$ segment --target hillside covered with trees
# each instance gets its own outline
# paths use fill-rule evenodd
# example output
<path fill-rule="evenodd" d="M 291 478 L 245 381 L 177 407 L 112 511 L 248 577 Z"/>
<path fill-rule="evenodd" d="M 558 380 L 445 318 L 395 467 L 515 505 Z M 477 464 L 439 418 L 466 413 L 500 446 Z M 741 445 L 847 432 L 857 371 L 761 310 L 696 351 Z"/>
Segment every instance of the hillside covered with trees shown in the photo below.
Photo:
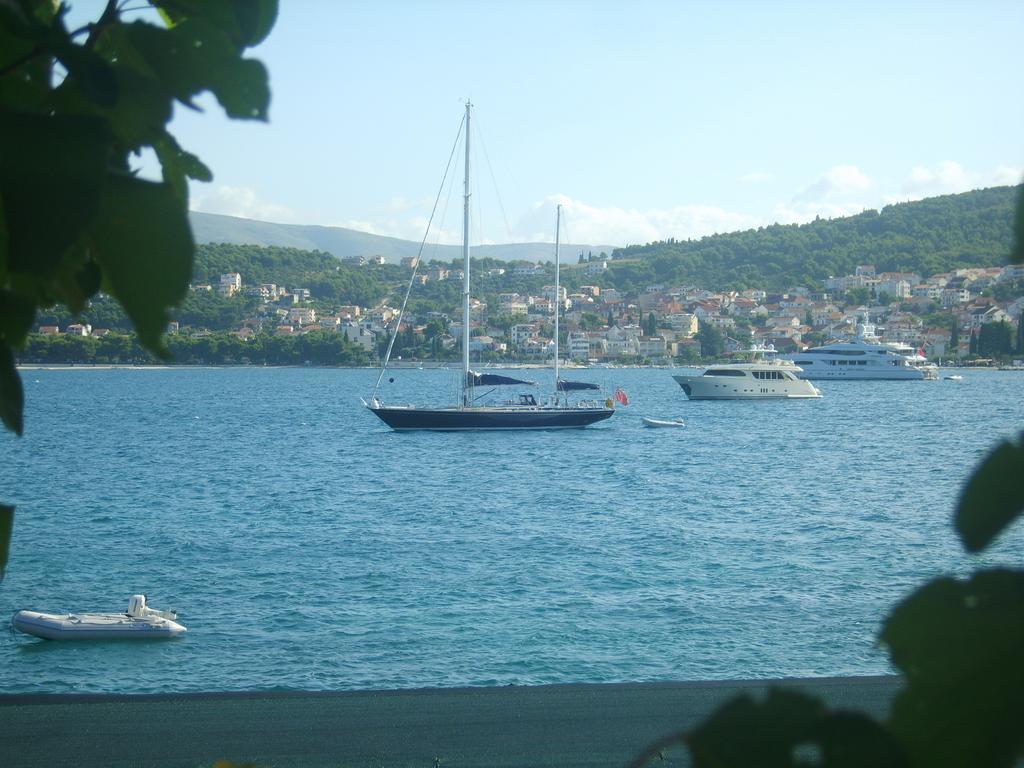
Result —
<path fill-rule="evenodd" d="M 1000 265 L 1011 248 L 1013 211 L 1018 187 L 997 187 L 894 205 L 849 217 L 816 221 L 802 225 L 776 225 L 688 241 L 665 241 L 615 250 L 609 274 L 600 282 L 629 292 L 653 283 L 689 283 L 713 290 L 759 288 L 775 292 L 795 285 L 818 286 L 826 277 L 851 274 L 858 264 L 873 264 L 878 271 L 904 271 L 928 275 L 963 267 Z"/>
<path fill-rule="evenodd" d="M 878 271 L 912 271 L 924 276 L 960 267 L 1001 265 L 1010 247 L 1012 211 L 1017 187 L 1001 187 L 901 204 L 847 218 L 817 221 L 803 225 L 778 225 L 689 241 L 669 241 L 615 250 L 607 270 L 596 276 L 585 271 L 587 258 L 566 250 L 561 283 L 571 292 L 588 283 L 634 295 L 653 283 L 674 286 L 689 284 L 712 290 L 754 288 L 777 292 L 799 285 L 815 288 L 828 276 L 850 274 L 858 264 L 873 264 Z M 217 285 L 222 274 L 238 272 L 247 287 L 267 283 L 310 291 L 309 305 L 326 315 L 343 305 L 374 307 L 383 302 L 398 306 L 411 276 L 406 266 L 345 263 L 326 252 L 274 246 L 205 244 L 196 247 L 191 283 Z M 183 328 L 230 332 L 259 313 L 261 300 L 245 292 L 228 298 L 215 291 L 190 291 L 170 315 Z M 489 258 L 474 258 L 474 297 L 497 308 L 501 292 L 537 295 L 554 279 L 552 268 L 525 275 L 515 274 L 508 263 Z M 34 325 L 65 327 L 75 321 L 124 334 L 133 326 L 117 300 L 99 293 L 78 315 L 61 306 L 38 310 Z M 435 311 L 456 318 L 461 300 L 462 281 L 454 278 L 415 286 L 408 310 L 422 318 Z M 269 349 L 255 358 L 276 360 L 289 354 Z M 490 317 L 496 327 L 508 326 L 514 318 Z M 461 267 L 460 259 L 442 263 L 454 272 Z M 583 325 L 599 324 L 596 315 Z M 47 358 L 48 354 L 36 348 L 37 357 Z M 95 354 L 102 358 L 106 351 L 97 347 Z M 177 349 L 187 359 L 192 351 Z M 208 349 L 198 356 L 210 358 Z"/>
<path fill-rule="evenodd" d="M 343 263 L 329 253 L 272 246 L 266 247 L 224 244 L 205 244 L 197 246 L 193 269 L 193 283 L 217 283 L 221 274 L 239 272 L 245 285 L 272 284 L 308 288 L 313 296 L 333 303 L 348 303 L 369 306 L 381 301 L 387 290 L 385 286 L 400 280 L 406 275 L 406 271 L 395 265 L 369 265 L 359 266 Z"/>

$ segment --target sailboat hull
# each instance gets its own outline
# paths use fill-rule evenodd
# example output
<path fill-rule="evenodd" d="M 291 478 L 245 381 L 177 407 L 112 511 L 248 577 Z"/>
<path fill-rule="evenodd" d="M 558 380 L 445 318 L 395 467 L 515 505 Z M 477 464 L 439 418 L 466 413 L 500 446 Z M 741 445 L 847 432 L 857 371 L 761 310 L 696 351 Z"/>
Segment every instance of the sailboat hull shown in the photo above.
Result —
<path fill-rule="evenodd" d="M 394 406 L 367 407 L 392 429 L 398 431 L 421 430 L 446 431 L 493 430 L 531 430 L 583 428 L 612 417 L 614 409 L 609 408 L 481 407 L 459 408 L 425 408 Z"/>

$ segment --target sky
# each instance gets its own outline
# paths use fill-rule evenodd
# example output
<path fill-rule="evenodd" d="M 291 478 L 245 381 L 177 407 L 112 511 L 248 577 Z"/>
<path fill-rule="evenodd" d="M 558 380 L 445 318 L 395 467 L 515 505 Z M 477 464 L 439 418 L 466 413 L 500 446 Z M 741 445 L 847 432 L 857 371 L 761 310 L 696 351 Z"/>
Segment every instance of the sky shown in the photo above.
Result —
<path fill-rule="evenodd" d="M 419 241 L 424 232 L 468 98 L 473 102 L 474 241 L 494 243 L 553 240 L 556 203 L 564 205 L 564 241 L 617 246 L 846 215 L 896 202 L 1019 182 L 1024 178 L 1024 52 L 1024 4 L 1018 0 L 959 2 L 636 2 L 396 0 L 283 0 L 270 38 L 249 53 L 269 67 L 272 96 L 269 124 L 227 120 L 212 97 L 201 98 L 202 115 L 178 108 L 171 129 L 182 145 L 202 158 L 214 171 L 214 182 L 191 186 L 192 209 L 283 223 L 338 226 Z M 441 197 L 442 217 L 430 240 L 452 243 L 461 241 L 461 169 Z M 95 13 L 99 1 L 73 2 L 76 14 Z"/>

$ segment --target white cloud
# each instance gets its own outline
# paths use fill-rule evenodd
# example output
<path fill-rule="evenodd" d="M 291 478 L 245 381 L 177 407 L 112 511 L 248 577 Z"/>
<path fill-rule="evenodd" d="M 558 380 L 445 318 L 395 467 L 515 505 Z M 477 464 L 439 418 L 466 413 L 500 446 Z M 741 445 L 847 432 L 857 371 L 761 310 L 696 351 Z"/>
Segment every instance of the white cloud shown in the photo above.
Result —
<path fill-rule="evenodd" d="M 871 179 L 854 165 L 838 165 L 833 167 L 815 182 L 797 194 L 794 198 L 794 203 L 807 202 L 813 202 L 854 192 L 861 192 L 871 187 Z"/>
<path fill-rule="evenodd" d="M 523 242 L 552 241 L 554 236 L 555 208 L 560 203 L 563 207 L 563 241 L 580 244 L 622 245 L 644 243 L 672 238 L 685 239 L 757 226 L 760 222 L 754 217 L 712 206 L 677 206 L 666 209 L 639 210 L 614 207 L 596 207 L 563 195 L 552 195 L 533 205 L 530 211 L 523 215 L 515 228 L 515 237 Z"/>
<path fill-rule="evenodd" d="M 414 210 L 429 209 L 433 201 L 431 198 L 412 199 L 403 197 L 395 197 L 388 201 L 387 210 L 391 213 L 399 214 Z"/>
<path fill-rule="evenodd" d="M 556 206 L 562 204 L 563 214 L 561 239 L 563 243 L 618 246 L 656 241 L 670 238 L 685 239 L 758 226 L 762 221 L 758 218 L 712 206 L 678 206 L 666 209 L 640 210 L 615 207 L 598 207 L 561 195 L 552 195 L 534 204 L 518 220 L 509 233 L 503 226 L 473 225 L 473 243 L 554 242 Z M 428 219 L 421 211 L 416 216 L 416 205 L 410 204 L 408 210 L 374 219 L 353 219 L 334 222 L 330 224 L 363 232 L 421 242 Z M 461 244 L 462 232 L 459 220 L 439 231 L 435 220 L 435 229 L 428 240 L 428 247 L 435 243 L 449 245 Z M 505 232 L 498 238 L 488 237 L 486 231 Z"/>
<path fill-rule="evenodd" d="M 295 223 L 296 213 L 288 207 L 259 199 L 257 192 L 253 188 L 243 187 L 220 186 L 211 192 L 193 198 L 191 205 L 192 210 L 278 223 Z"/>
<path fill-rule="evenodd" d="M 994 172 L 992 178 L 992 183 L 998 186 L 1005 186 L 1016 185 L 1024 182 L 1024 169 L 1018 167 L 1000 166 Z"/>
<path fill-rule="evenodd" d="M 1024 169 L 1010 166 L 999 166 L 989 173 L 970 171 L 954 161 L 944 161 L 934 168 L 915 166 L 901 186 L 902 193 L 898 195 L 888 195 L 885 199 L 886 203 L 903 202 L 939 195 L 960 193 L 981 188 L 1020 184 L 1024 178 Z"/>
<path fill-rule="evenodd" d="M 979 185 L 979 179 L 977 174 L 967 172 L 958 163 L 951 161 L 946 161 L 941 163 L 934 169 L 918 166 L 913 168 L 907 180 L 903 183 L 902 188 L 908 197 L 915 199 L 937 195 L 955 193 L 967 191 Z"/>
<path fill-rule="evenodd" d="M 407 218 L 400 218 L 393 216 L 375 220 L 353 219 L 332 222 L 326 225 L 346 228 L 365 233 L 402 239 L 419 243 L 423 240 L 429 217 L 421 215 L 411 215 Z M 435 244 L 448 245 L 461 244 L 462 240 L 461 230 L 439 229 L 435 221 L 427 241 L 427 247 Z M 416 207 L 411 205 L 408 211 L 413 212 Z"/>

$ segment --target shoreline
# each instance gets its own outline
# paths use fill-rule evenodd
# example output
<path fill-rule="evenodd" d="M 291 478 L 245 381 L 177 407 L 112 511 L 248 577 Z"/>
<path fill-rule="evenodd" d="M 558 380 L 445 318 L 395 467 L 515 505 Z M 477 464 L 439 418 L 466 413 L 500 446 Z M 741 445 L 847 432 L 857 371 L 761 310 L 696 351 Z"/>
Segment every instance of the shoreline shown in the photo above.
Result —
<path fill-rule="evenodd" d="M 802 690 L 823 699 L 831 708 L 866 712 L 877 718 L 885 717 L 902 680 L 899 676 L 881 676 L 668 682 L 302 692 L 294 690 L 149 694 L 0 694 L 0 762 L 9 767 L 53 765 L 55 755 L 74 755 L 75 766 L 139 766 L 212 765 L 218 760 L 280 766 L 355 766 L 375 765 L 470 766 L 622 766 L 666 735 L 695 726 L 727 700 L 739 695 L 763 696 L 771 686 Z M 658 765 L 688 765 L 687 757 L 680 749 Z"/>
<path fill-rule="evenodd" d="M 294 369 L 343 370 L 365 370 L 380 371 L 380 366 L 334 365 L 284 365 L 220 364 L 179 364 L 157 363 L 153 364 L 93 363 L 18 363 L 15 367 L 20 371 L 106 370 L 175 370 L 234 369 L 271 370 Z M 722 362 L 709 361 L 702 363 L 669 365 L 665 364 L 635 364 L 623 365 L 605 364 L 590 366 L 559 366 L 564 370 L 674 369 L 685 370 L 691 369 L 698 370 Z M 421 364 L 390 364 L 386 370 L 458 370 L 460 363 L 425 362 Z M 533 363 L 495 363 L 480 368 L 490 370 L 550 370 L 552 366 Z M 991 370 L 1024 372 L 1024 366 L 984 366 L 963 364 L 959 365 L 942 365 L 939 370 Z"/>

